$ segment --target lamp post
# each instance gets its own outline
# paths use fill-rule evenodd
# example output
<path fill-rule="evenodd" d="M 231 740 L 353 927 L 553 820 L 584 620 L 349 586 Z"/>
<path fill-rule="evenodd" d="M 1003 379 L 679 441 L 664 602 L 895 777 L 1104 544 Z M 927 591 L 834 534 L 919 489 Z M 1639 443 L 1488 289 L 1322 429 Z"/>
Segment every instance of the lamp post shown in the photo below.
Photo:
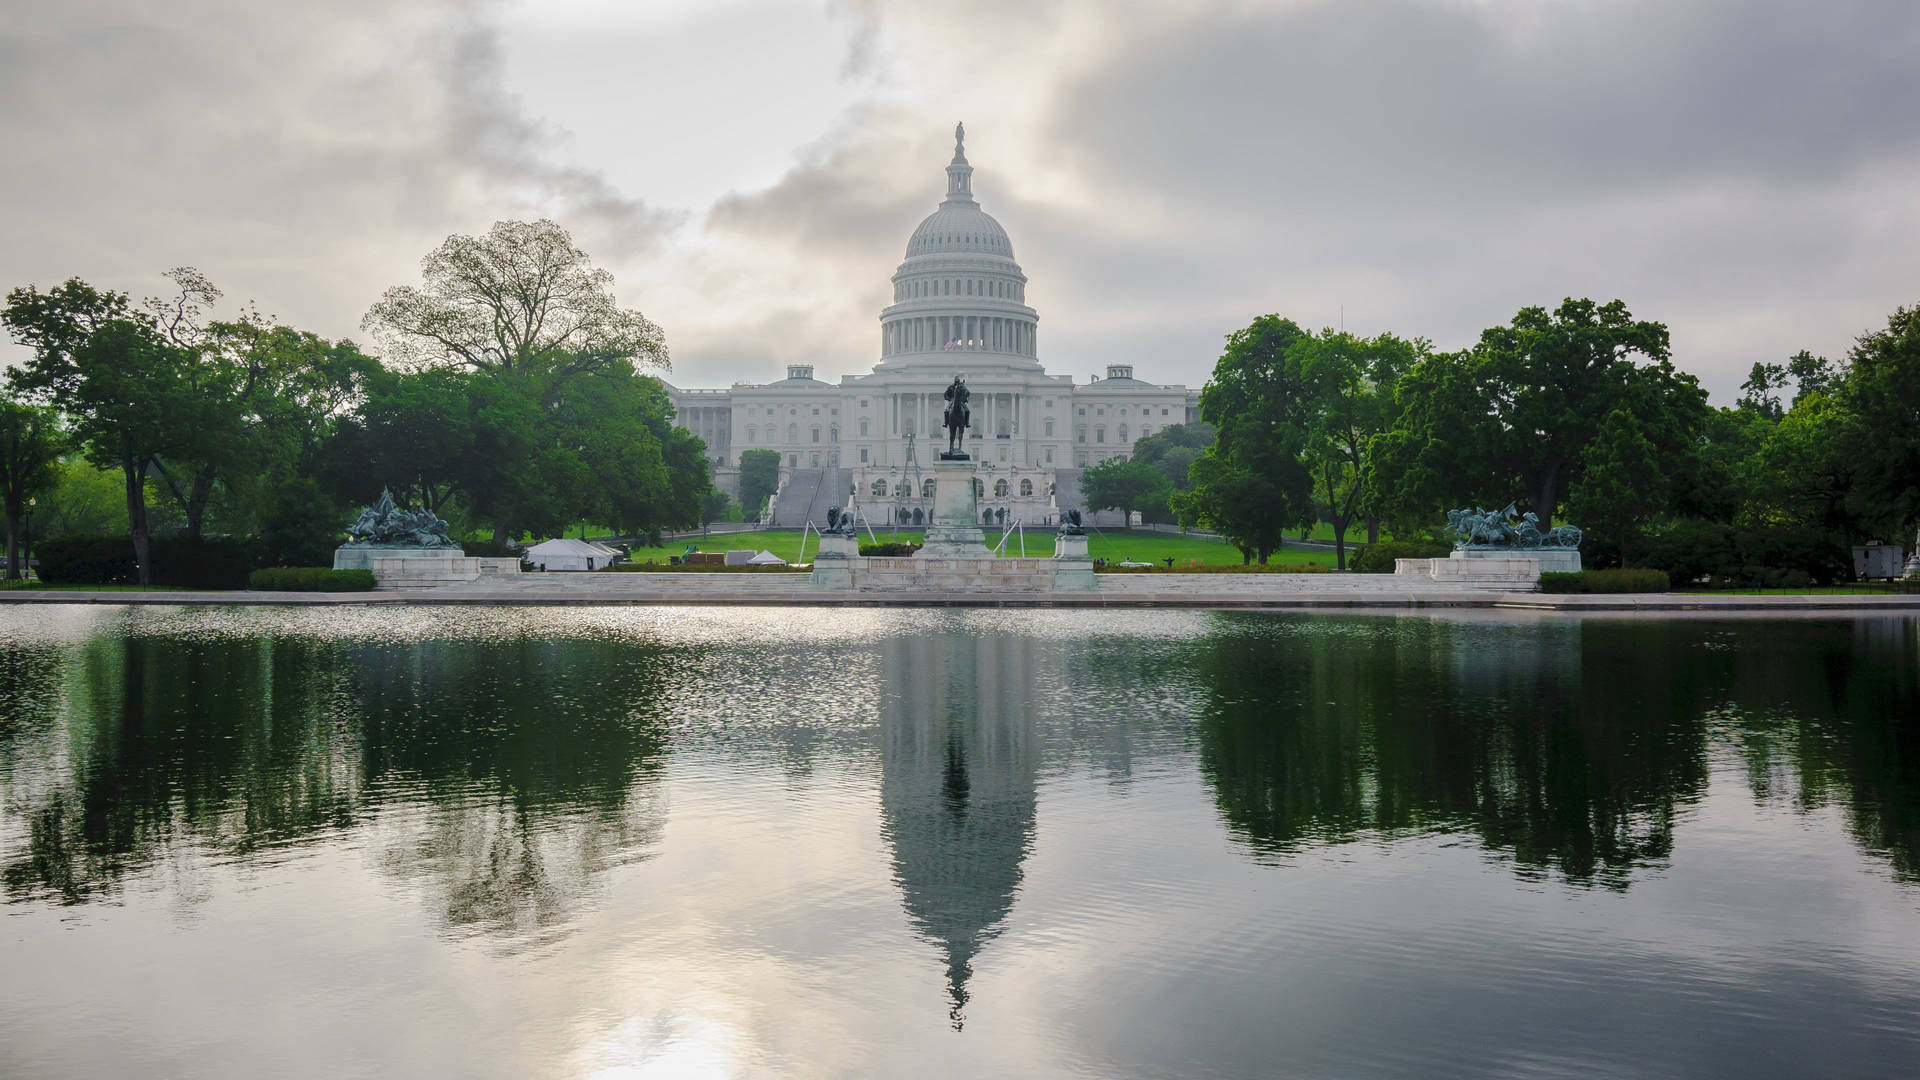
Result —
<path fill-rule="evenodd" d="M 32 514 L 37 502 L 37 498 L 31 496 L 27 501 L 27 507 L 23 525 L 24 539 L 22 561 L 22 565 L 19 576 L 20 580 L 26 580 L 32 569 Z"/>

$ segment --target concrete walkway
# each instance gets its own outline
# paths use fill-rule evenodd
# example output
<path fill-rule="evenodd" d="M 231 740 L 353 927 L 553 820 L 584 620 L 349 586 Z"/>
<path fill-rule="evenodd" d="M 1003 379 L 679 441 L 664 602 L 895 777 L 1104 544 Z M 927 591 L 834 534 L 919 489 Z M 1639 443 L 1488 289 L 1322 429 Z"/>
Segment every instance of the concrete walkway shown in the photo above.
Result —
<path fill-rule="evenodd" d="M 340 605 L 617 606 L 689 605 L 694 606 L 962 607 L 1282 609 L 1320 610 L 1466 608 L 1572 612 L 1769 612 L 1782 614 L 1920 611 L 1920 594 L 1851 596 L 1645 594 L 1559 595 L 1394 588 L 1390 576 L 1381 576 L 1379 589 L 1207 589 L 1146 587 L 1137 577 L 1128 588 L 1104 588 L 1091 592 L 859 592 L 813 588 L 804 574 L 725 575 L 715 574 L 546 576 L 516 585 L 457 585 L 426 589 L 344 593 L 11 590 L 0 592 L 0 604 L 133 605 L 199 606 L 248 605 L 302 607 Z"/>

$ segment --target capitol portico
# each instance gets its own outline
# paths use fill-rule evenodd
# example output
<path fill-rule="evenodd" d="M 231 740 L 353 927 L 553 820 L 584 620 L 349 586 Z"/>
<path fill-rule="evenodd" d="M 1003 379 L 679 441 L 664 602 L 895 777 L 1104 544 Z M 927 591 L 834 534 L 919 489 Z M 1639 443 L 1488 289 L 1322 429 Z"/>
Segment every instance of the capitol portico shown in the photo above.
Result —
<path fill-rule="evenodd" d="M 1183 387 L 1135 380 L 1130 364 L 1108 364 L 1106 377 L 1077 385 L 1070 375 L 1050 375 L 1038 359 L 1038 313 L 1027 304 L 1027 283 L 1005 231 L 975 200 L 960 127 L 947 171 L 946 198 L 913 232 L 892 283 L 894 302 L 881 312 L 881 357 L 868 374 L 842 376 L 838 385 L 815 379 L 812 365 L 790 364 L 786 378 L 765 384 L 736 384 L 728 390 L 669 389 L 679 424 L 705 439 L 717 486 L 737 495 L 739 455 L 758 448 L 781 454 L 781 494 L 775 499 L 774 524 L 824 523 L 827 504 L 855 505 L 872 524 L 923 522 L 932 504 L 932 463 L 944 446 L 942 393 L 957 373 L 972 391 L 972 421 L 966 447 L 976 463 L 976 482 L 986 523 L 1052 524 L 1062 510 L 1082 505 L 1078 471 L 1096 462 L 1130 455 L 1134 440 L 1194 417 L 1198 394 Z"/>

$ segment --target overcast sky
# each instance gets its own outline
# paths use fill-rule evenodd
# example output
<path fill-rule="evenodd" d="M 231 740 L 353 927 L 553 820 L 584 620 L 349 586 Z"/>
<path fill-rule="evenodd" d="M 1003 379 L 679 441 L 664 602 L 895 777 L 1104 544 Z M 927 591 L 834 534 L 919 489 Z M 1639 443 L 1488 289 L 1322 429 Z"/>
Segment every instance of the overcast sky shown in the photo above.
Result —
<path fill-rule="evenodd" d="M 1151 380 L 1202 384 L 1226 334 L 1265 312 L 1370 333 L 1387 329 L 1456 349 L 1524 306 L 1614 296 L 1672 328 L 1676 361 L 1728 403 L 1750 364 L 1808 348 L 1831 355 L 1920 293 L 1920 10 L 1911 0 L 1302 0 L 1296 2 L 1045 0 L 548 0 L 515 4 L 401 0 L 11 0 L 0 23 L 1 284 L 54 284 L 70 275 L 140 294 L 161 291 L 169 266 L 199 266 L 228 296 L 329 336 L 350 336 L 384 287 L 418 280 L 418 259 L 452 232 L 479 233 L 499 218 L 553 216 L 615 277 L 620 297 L 664 326 L 683 387 L 779 378 L 784 362 L 814 362 L 826 378 L 866 370 L 878 357 L 878 314 L 912 228 L 942 197 L 953 122 L 965 120 L 978 198 L 1007 227 L 1041 319 L 1042 361 L 1079 378 L 1122 360 Z"/>

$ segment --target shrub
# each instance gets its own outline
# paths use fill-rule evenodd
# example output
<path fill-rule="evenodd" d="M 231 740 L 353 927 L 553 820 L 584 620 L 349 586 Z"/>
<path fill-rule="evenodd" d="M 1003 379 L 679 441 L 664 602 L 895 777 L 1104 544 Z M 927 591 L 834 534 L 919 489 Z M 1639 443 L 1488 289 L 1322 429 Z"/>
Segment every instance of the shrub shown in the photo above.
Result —
<path fill-rule="evenodd" d="M 154 584 L 189 588 L 234 589 L 246 587 L 252 559 L 244 543 L 230 539 L 191 540 L 183 537 L 151 537 L 149 550 Z M 132 584 L 139 580 L 130 536 L 104 537 L 63 537 L 40 542 L 35 552 L 41 579 L 48 584 Z"/>
<path fill-rule="evenodd" d="M 1541 592 L 1558 594 L 1597 593 L 1613 594 L 1626 593 L 1662 593 L 1670 590 L 1670 580 L 1667 574 L 1659 570 L 1641 569 L 1606 569 L 1575 572 L 1550 572 L 1541 574 L 1539 583 Z"/>
<path fill-rule="evenodd" d="M 374 590 L 376 583 L 372 571 L 365 569 L 328 569 L 323 572 L 319 587 L 320 591 L 331 592 L 357 592 Z"/>
<path fill-rule="evenodd" d="M 261 591 L 347 592 L 372 590 L 376 584 L 371 570 L 361 569 L 338 570 L 325 567 L 277 567 L 254 571 L 249 578 L 249 587 Z"/>
<path fill-rule="evenodd" d="M 1438 558 L 1448 556 L 1452 546 L 1444 541 L 1396 541 L 1368 545 L 1350 556 L 1348 560 L 1349 567 L 1353 572 L 1364 573 L 1389 574 L 1395 572 L 1395 560 L 1402 558 Z"/>
<path fill-rule="evenodd" d="M 857 549 L 861 556 L 880 557 L 892 557 L 911 556 L 917 552 L 922 545 L 906 542 L 884 542 L 880 543 L 861 543 Z"/>
<path fill-rule="evenodd" d="M 490 540 L 467 540 L 461 542 L 463 554 L 469 557 L 519 557 L 522 550 L 510 543 L 495 543 Z"/>

